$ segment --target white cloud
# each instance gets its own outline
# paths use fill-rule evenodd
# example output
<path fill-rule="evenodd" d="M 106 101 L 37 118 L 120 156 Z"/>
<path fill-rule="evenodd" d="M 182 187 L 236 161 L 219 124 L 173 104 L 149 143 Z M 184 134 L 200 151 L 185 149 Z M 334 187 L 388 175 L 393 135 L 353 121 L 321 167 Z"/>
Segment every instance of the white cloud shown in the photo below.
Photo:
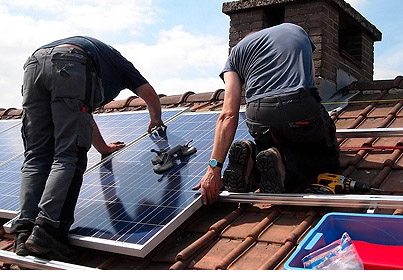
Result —
<path fill-rule="evenodd" d="M 185 31 L 183 26 L 177 26 L 169 30 L 162 30 L 158 36 L 159 40 L 153 45 L 147 45 L 140 43 L 133 42 L 125 45 L 119 45 L 115 46 L 125 57 L 131 61 L 153 86 L 159 94 L 172 95 L 182 94 L 188 91 L 201 92 L 210 92 L 223 87 L 223 83 L 218 75 L 224 64 L 228 55 L 228 47 L 225 39 L 207 35 L 193 34 Z M 119 99 L 132 95 L 133 93 L 126 91 L 119 96 Z"/>
<path fill-rule="evenodd" d="M 222 38 L 207 35 L 193 34 L 185 31 L 183 26 L 177 26 L 169 30 L 165 30 L 161 31 L 158 37 L 159 38 L 155 45 L 147 45 L 140 43 L 133 42 L 125 45 L 117 45 L 116 48 L 126 57 L 145 75 L 157 80 L 162 80 L 172 77 L 176 78 L 193 76 L 196 74 L 203 75 L 202 70 L 211 67 L 216 67 L 216 76 L 224 64 L 228 54 L 228 49 L 226 40 Z"/>
<path fill-rule="evenodd" d="M 136 41 L 134 35 L 143 30 L 147 24 L 152 24 L 160 11 L 152 5 L 153 0 L 121 0 L 117 6 L 113 0 L 49 0 L 43 1 L 21 0 L 6 1 L 0 0 L 0 33 L 2 37 L 0 44 L 0 108 L 21 107 L 21 96 L 20 91 L 23 73 L 22 67 L 29 55 L 38 47 L 54 40 L 74 35 L 83 34 L 96 37 L 114 46 L 138 68 L 161 94 L 181 94 L 189 90 L 197 92 L 202 91 L 213 91 L 222 87 L 222 82 L 217 76 L 223 66 L 228 53 L 227 38 L 220 38 L 212 36 L 187 32 L 183 26 L 178 26 L 168 30 L 160 31 L 157 42 L 153 44 L 146 44 Z M 122 38 L 121 34 L 124 34 L 123 40 L 128 43 L 112 44 Z"/>

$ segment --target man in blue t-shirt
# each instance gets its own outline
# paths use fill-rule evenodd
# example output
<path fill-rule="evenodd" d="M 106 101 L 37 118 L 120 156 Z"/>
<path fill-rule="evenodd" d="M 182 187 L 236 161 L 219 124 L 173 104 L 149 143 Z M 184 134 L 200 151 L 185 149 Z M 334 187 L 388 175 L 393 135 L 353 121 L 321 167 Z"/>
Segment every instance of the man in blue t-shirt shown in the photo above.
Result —
<path fill-rule="evenodd" d="M 315 48 L 304 29 L 294 24 L 285 23 L 248 35 L 234 47 L 220 76 L 226 84 L 223 109 L 217 122 L 214 145 L 208 168 L 198 187 L 201 187 L 202 197 L 205 204 L 214 202 L 218 197 L 218 193 L 224 183 L 226 190 L 233 192 L 250 192 L 260 188 L 261 193 L 281 193 L 295 190 L 297 186 L 301 186 L 323 171 L 334 171 L 339 165 L 338 146 L 335 135 L 335 125 L 320 102 L 320 98 L 315 86 L 312 54 Z M 243 85 L 247 104 L 246 112 L 248 128 L 256 143 L 246 140 L 233 142 L 237 126 Z M 221 169 L 229 150 L 229 163 L 221 181 Z"/>
<path fill-rule="evenodd" d="M 20 215 L 12 227 L 12 232 L 16 234 L 15 251 L 18 255 L 36 255 L 62 261 L 69 261 L 76 256 L 75 250 L 67 244 L 67 236 L 74 219 L 74 212 L 87 163 L 87 153 L 92 144 L 103 155 L 108 155 L 125 146 L 120 142 L 106 144 L 91 114 L 94 109 L 110 102 L 124 89 L 130 89 L 146 102 L 150 116 L 148 132 L 157 127 L 165 127 L 161 117 L 161 107 L 159 98 L 153 88 L 134 66 L 112 47 L 94 38 L 78 36 L 56 41 L 41 47 L 28 59 L 24 66 L 22 133 L 25 150 L 25 158 L 22 168 L 20 195 Z"/>

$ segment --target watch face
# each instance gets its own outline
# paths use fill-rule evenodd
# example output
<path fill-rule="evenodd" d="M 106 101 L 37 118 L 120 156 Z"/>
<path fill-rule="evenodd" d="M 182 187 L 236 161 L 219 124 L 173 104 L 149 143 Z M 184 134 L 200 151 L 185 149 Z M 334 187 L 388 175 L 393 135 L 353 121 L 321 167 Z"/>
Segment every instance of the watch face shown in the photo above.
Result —
<path fill-rule="evenodd" d="M 211 159 L 210 162 L 210 166 L 212 167 L 216 167 L 217 165 L 217 160 L 213 159 Z"/>

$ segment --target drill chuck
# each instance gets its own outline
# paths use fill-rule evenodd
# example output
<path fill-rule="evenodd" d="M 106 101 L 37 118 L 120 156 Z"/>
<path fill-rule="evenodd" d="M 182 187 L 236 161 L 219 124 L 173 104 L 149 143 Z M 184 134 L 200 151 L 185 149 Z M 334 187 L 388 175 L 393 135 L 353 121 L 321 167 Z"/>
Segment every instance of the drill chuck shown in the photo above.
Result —
<path fill-rule="evenodd" d="M 361 182 L 353 181 L 352 181 L 350 186 L 350 190 L 352 193 L 357 192 L 370 192 L 372 188 L 371 187 L 370 185 Z"/>

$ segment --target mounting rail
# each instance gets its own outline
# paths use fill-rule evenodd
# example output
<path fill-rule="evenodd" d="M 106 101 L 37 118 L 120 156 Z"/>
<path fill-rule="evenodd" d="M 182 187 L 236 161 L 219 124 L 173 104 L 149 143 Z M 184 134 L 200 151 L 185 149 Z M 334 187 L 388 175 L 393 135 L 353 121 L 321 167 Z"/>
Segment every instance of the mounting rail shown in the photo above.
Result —
<path fill-rule="evenodd" d="M 336 136 L 339 138 L 362 138 L 383 137 L 392 137 L 403 136 L 403 128 L 373 128 L 369 129 L 338 129 L 336 132 Z"/>
<path fill-rule="evenodd" d="M 376 208 L 395 209 L 403 208 L 403 196 L 375 195 L 327 195 L 305 194 L 272 194 L 250 193 L 230 193 L 225 191 L 220 194 L 220 202 L 244 203 L 265 204 L 296 206 L 308 206 L 327 207 L 368 208 L 372 209 Z"/>
<path fill-rule="evenodd" d="M 28 269 L 41 270 L 96 270 L 96 269 L 88 267 L 71 264 L 62 262 L 54 261 L 38 258 L 32 256 L 22 257 L 24 256 L 19 256 L 12 252 L 0 250 L 0 261 L 6 263 L 10 263 L 15 264 Z"/>

